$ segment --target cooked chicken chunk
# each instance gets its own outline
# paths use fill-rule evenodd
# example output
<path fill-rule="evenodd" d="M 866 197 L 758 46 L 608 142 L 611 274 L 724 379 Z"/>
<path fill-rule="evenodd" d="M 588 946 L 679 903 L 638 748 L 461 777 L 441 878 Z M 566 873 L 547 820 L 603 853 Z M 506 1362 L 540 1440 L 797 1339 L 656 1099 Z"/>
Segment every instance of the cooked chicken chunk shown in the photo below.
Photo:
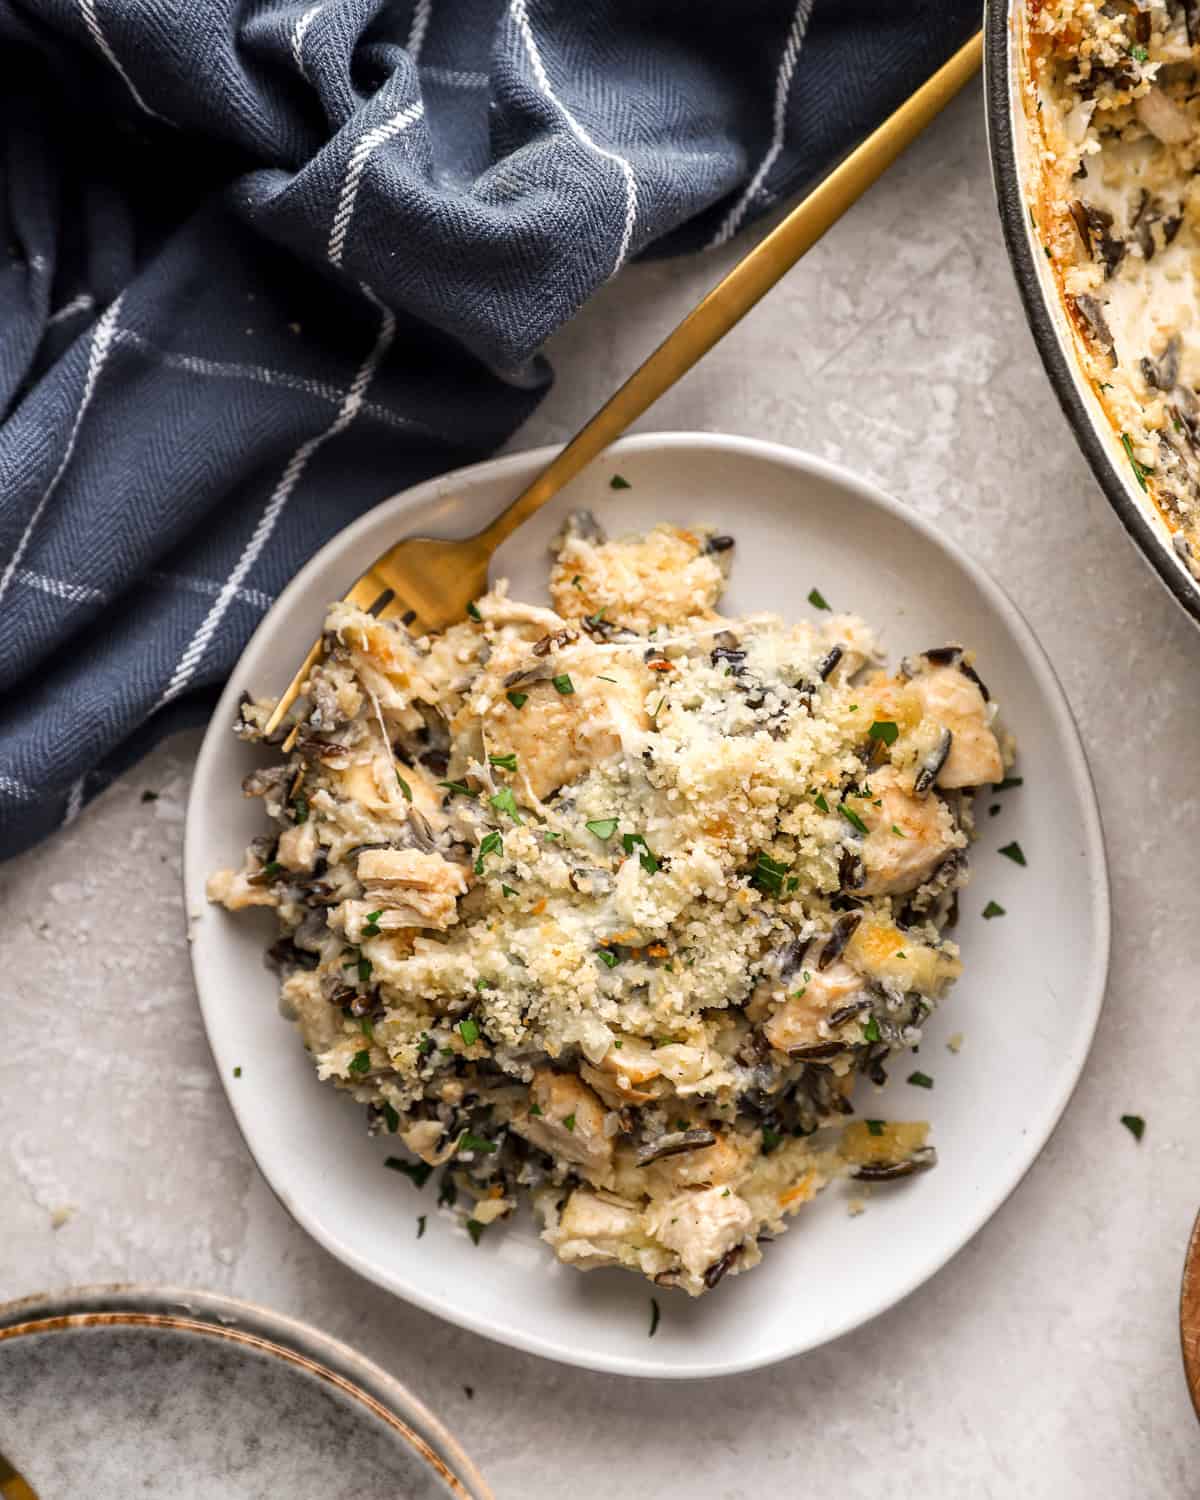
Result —
<path fill-rule="evenodd" d="M 514 1128 L 534 1144 L 562 1159 L 576 1164 L 588 1174 L 603 1178 L 611 1162 L 613 1145 L 604 1132 L 605 1111 L 601 1102 L 589 1087 L 571 1075 L 542 1068 L 535 1073 L 530 1093 L 531 1103 L 528 1113 L 514 1119 Z"/>
<path fill-rule="evenodd" d="M 820 1044 L 830 1039 L 819 1034 L 819 1024 L 843 1006 L 862 995 L 865 985 L 863 976 L 840 960 L 826 970 L 806 969 L 797 974 L 789 986 L 791 993 L 764 1024 L 763 1031 L 772 1046 L 780 1051 L 789 1052 Z"/>
<path fill-rule="evenodd" d="M 869 831 L 861 850 L 867 878 L 860 891 L 866 895 L 897 894 L 914 890 L 930 877 L 944 858 L 961 842 L 949 809 L 936 795 L 918 799 L 905 788 L 899 772 L 888 766 L 870 775 L 871 798 L 854 803 Z"/>
<path fill-rule="evenodd" d="M 364 887 L 364 900 L 389 908 L 391 914 L 400 916 L 405 926 L 445 929 L 457 920 L 457 897 L 466 893 L 467 885 L 462 868 L 444 859 L 440 854 L 398 849 L 364 850 L 358 857 L 357 874 Z"/>
<path fill-rule="evenodd" d="M 988 706 L 978 685 L 956 665 L 933 666 L 913 677 L 913 686 L 920 695 L 926 717 L 951 733 L 953 737 L 949 754 L 936 777 L 936 785 L 948 789 L 999 782 L 1004 777 L 1004 764 L 999 744 L 990 724 Z"/>

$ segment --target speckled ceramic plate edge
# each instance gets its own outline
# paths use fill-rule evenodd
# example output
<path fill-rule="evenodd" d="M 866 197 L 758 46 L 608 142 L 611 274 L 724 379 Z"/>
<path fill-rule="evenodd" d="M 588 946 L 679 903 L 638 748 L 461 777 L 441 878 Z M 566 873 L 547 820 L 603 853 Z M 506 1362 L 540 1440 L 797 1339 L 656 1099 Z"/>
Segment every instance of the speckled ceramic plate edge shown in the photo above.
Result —
<path fill-rule="evenodd" d="M 0 1305 L 0 1342 L 33 1334 L 64 1333 L 95 1326 L 156 1327 L 198 1336 L 222 1339 L 288 1363 L 332 1385 L 386 1425 L 434 1471 L 452 1492 L 466 1500 L 494 1500 L 485 1480 L 447 1429 L 398 1380 L 345 1344 L 295 1320 L 251 1303 L 190 1289 L 141 1287 L 130 1285 L 97 1285 L 32 1295 Z"/>
<path fill-rule="evenodd" d="M 470 1314 L 416 1285 L 402 1285 L 320 1222 L 277 1183 L 272 1165 L 261 1161 L 224 1072 L 219 1075 L 248 1147 L 273 1192 L 292 1217 L 327 1250 L 359 1274 L 437 1316 L 512 1347 L 578 1367 L 648 1379 L 706 1379 L 736 1374 L 798 1355 L 852 1331 L 903 1300 L 950 1261 L 1003 1205 L 1023 1180 L 1058 1125 L 1086 1064 L 1099 1020 L 1107 983 L 1111 936 L 1110 891 L 1104 838 L 1094 785 L 1076 722 L 1050 659 L 1012 599 L 968 553 L 920 515 L 846 468 L 784 444 L 738 435 L 703 432 L 661 432 L 624 437 L 605 451 L 609 460 L 662 450 L 680 454 L 701 450 L 732 452 L 829 480 L 892 515 L 959 566 L 1003 622 L 1041 685 L 1064 752 L 1063 773 L 1079 791 L 1089 874 L 1088 908 L 1095 939 L 1090 963 L 1077 995 L 1086 1012 L 1086 1027 L 1064 1065 L 1033 1142 L 1017 1168 L 993 1187 L 957 1230 L 951 1242 L 929 1258 L 920 1273 L 882 1293 L 865 1296 L 857 1312 L 814 1341 L 797 1341 L 764 1358 L 705 1358 L 686 1365 L 662 1366 L 632 1355 L 618 1357 L 562 1349 L 536 1331 L 496 1323 Z M 559 451 L 554 445 L 464 466 L 390 497 L 331 539 L 292 580 L 259 626 L 260 634 L 330 566 L 330 557 L 351 554 L 388 514 L 402 527 L 404 512 L 432 495 L 444 499 L 460 490 L 469 497 L 472 486 L 503 477 L 517 490 Z M 205 781 L 217 738 L 233 720 L 239 676 L 236 668 L 215 712 L 201 750 L 188 811 L 184 867 L 185 898 L 203 906 L 206 869 L 189 848 L 206 812 L 197 791 Z M 465 535 L 488 520 L 487 513 L 462 512 L 456 504 L 449 535 Z M 198 997 L 210 1044 L 214 1046 L 213 1021 L 197 974 Z"/>

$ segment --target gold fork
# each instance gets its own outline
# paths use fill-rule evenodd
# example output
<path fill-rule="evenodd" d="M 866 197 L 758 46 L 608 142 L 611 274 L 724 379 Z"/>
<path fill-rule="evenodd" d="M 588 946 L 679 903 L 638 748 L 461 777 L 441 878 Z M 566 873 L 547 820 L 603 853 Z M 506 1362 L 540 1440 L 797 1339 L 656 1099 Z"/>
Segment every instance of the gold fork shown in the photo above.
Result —
<path fill-rule="evenodd" d="M 0 1452 L 0 1497 L 4 1500 L 38 1500 L 37 1494 L 20 1473 L 6 1460 Z"/>
<path fill-rule="evenodd" d="M 401 617 L 423 632 L 443 628 L 464 617 L 469 604 L 486 591 L 490 560 L 496 549 L 676 382 L 742 318 L 891 163 L 978 70 L 982 55 L 981 34 L 969 41 L 756 245 L 686 317 L 534 480 L 506 509 L 478 534 L 462 539 L 411 538 L 398 543 L 374 562 L 344 596 L 347 601 L 382 618 Z M 264 732 L 273 734 L 299 694 L 309 671 L 322 655 L 321 642 L 314 645 L 269 718 Z M 293 729 L 284 747 L 289 749 L 297 730 Z"/>

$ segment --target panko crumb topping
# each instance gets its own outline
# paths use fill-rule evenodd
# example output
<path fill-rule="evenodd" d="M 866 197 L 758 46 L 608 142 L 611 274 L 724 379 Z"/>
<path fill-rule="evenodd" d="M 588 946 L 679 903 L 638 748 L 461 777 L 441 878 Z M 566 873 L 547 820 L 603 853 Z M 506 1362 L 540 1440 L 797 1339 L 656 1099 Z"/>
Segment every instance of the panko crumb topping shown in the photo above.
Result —
<path fill-rule="evenodd" d="M 1195 317 L 1200 288 L 1200 92 L 1196 85 L 1200 48 L 1200 8 L 1189 0 L 1024 0 L 1025 114 L 1037 154 L 1030 222 L 1053 269 L 1078 338 L 1084 368 L 1123 448 L 1133 479 L 1159 509 L 1183 564 L 1200 580 L 1200 336 Z"/>
<path fill-rule="evenodd" d="M 919 1043 L 923 1023 L 961 970 L 957 948 L 945 935 L 966 878 L 973 792 L 1006 772 L 991 701 L 967 651 L 939 646 L 885 673 L 872 632 L 853 615 L 790 624 L 769 613 L 733 620 L 716 613 L 735 543 L 702 528 L 656 527 L 644 536 L 609 541 L 589 514 L 576 515 L 555 543 L 550 609 L 513 602 L 502 582 L 446 632 L 421 638 L 342 603 L 328 611 L 324 657 L 308 680 L 291 758 L 246 778 L 275 827 L 252 842 L 240 869 L 215 873 L 208 894 L 227 907 L 274 906 L 280 927 L 269 955 L 316 1072 L 368 1108 L 370 1129 L 395 1136 L 415 1159 L 395 1162 L 419 1183 L 441 1168 L 441 1203 L 459 1206 L 474 1239 L 529 1198 L 557 1257 L 582 1269 L 616 1264 L 697 1295 L 760 1261 L 763 1243 L 833 1178 L 888 1181 L 934 1165 L 926 1123 L 851 1119 L 860 1077 L 882 1083 L 889 1055 Z M 244 701 L 237 732 L 258 742 L 271 705 Z"/>

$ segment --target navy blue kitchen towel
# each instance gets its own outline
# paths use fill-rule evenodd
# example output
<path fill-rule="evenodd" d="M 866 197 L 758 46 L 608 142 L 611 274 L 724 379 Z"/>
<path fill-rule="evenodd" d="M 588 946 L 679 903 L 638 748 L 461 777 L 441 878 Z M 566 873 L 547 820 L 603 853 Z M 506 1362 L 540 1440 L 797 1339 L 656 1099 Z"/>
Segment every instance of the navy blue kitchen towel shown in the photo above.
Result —
<path fill-rule="evenodd" d="M 538 346 L 631 257 L 715 246 L 822 174 L 979 26 L 979 0 L 226 0 L 0 0 L 0 855 L 10 855 L 75 817 L 85 802 L 166 731 L 204 719 L 242 646 L 277 592 L 326 538 L 391 492 L 494 450 L 533 409 L 551 378 Z"/>

